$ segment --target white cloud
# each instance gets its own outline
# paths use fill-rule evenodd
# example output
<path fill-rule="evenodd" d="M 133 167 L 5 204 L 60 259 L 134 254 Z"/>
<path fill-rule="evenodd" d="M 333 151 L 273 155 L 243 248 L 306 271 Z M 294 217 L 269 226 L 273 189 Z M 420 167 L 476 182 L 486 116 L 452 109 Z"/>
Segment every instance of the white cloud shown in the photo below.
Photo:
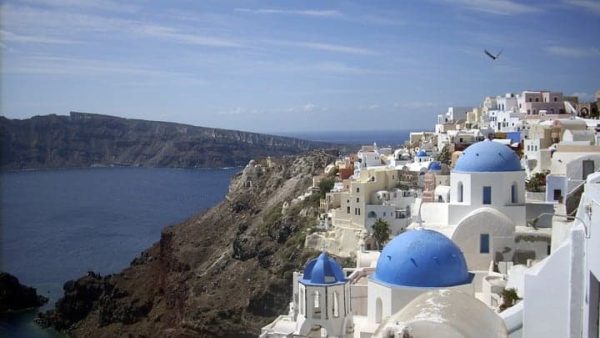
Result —
<path fill-rule="evenodd" d="M 549 46 L 544 49 L 551 54 L 558 56 L 565 57 L 579 58 L 588 57 L 600 57 L 600 49 L 596 48 L 580 48 L 576 47 L 554 46 Z"/>
<path fill-rule="evenodd" d="M 378 53 L 371 50 L 364 48 L 333 44 L 317 42 L 295 42 L 291 41 L 271 40 L 265 40 L 265 42 L 284 46 L 290 46 L 325 51 L 339 53 L 353 54 L 362 55 L 373 55 Z"/>
<path fill-rule="evenodd" d="M 172 27 L 155 24 L 150 24 L 140 21 L 86 14 L 18 6 L 7 5 L 2 7 L 3 11 L 4 27 L 10 27 L 11 32 L 18 34 L 27 34 L 23 32 L 50 32 L 54 35 L 67 36 L 83 32 L 92 32 L 111 33 L 117 38 L 123 35 L 134 35 L 139 37 L 156 38 L 189 45 L 198 45 L 210 47 L 241 47 L 240 43 L 231 39 L 203 34 L 193 31 L 186 31 Z"/>
<path fill-rule="evenodd" d="M 289 107 L 282 110 L 288 113 L 292 113 L 303 112 L 307 113 L 318 112 L 324 112 L 329 110 L 329 108 L 324 106 L 317 105 L 312 103 L 306 103 L 306 104 L 299 106 L 295 106 Z"/>
<path fill-rule="evenodd" d="M 262 14 L 285 15 L 307 16 L 310 17 L 341 17 L 344 15 L 342 13 L 336 10 L 287 10 L 266 8 L 260 9 L 236 8 L 235 11 L 256 14 Z"/>
<path fill-rule="evenodd" d="M 578 97 L 580 102 L 588 102 L 593 100 L 593 95 L 586 92 L 575 92 L 570 95 Z"/>
<path fill-rule="evenodd" d="M 129 2 L 119 2 L 107 0 L 84 0 L 86 1 L 78 0 L 21 0 L 26 3 L 51 7 L 61 7 L 71 9 L 75 8 L 92 9 L 96 9 L 115 12 L 132 13 L 139 10 L 138 6 L 133 5 Z"/>
<path fill-rule="evenodd" d="M 243 116 L 255 115 L 253 116 L 264 114 L 264 111 L 254 108 L 250 108 L 238 106 L 231 109 L 219 111 L 218 110 L 217 115 L 228 116 L 238 116 L 245 115 Z"/>
<path fill-rule="evenodd" d="M 380 108 L 380 105 L 378 104 L 372 103 L 374 104 L 364 105 L 360 105 L 356 107 L 357 109 L 362 111 L 367 110 L 376 110 Z"/>
<path fill-rule="evenodd" d="M 318 107 L 317 106 L 311 103 L 307 103 L 309 104 L 304 105 L 303 109 L 305 112 L 309 112 L 316 111 L 314 110 Z"/>
<path fill-rule="evenodd" d="M 405 21 L 399 20 L 396 18 L 389 18 L 376 15 L 367 15 L 357 20 L 360 22 L 365 22 L 363 23 L 382 25 L 392 26 L 396 26 L 405 25 L 406 23 Z"/>
<path fill-rule="evenodd" d="M 338 62 L 322 62 L 311 65 L 307 65 L 306 68 L 311 69 L 318 72 L 334 74 L 341 75 L 365 75 L 382 74 L 386 72 L 376 70 L 357 67 L 350 66 L 344 63 Z"/>
<path fill-rule="evenodd" d="M 402 103 L 397 102 L 393 104 L 394 109 L 395 108 L 404 109 L 413 109 L 429 107 L 433 107 L 443 105 L 441 104 L 437 104 L 432 102 L 424 101 L 413 101 L 411 102 L 400 102 Z"/>
<path fill-rule="evenodd" d="M 133 25 L 132 30 L 142 35 L 150 37 L 163 38 L 169 40 L 186 44 L 207 46 L 214 47 L 242 47 L 241 44 L 232 40 L 207 36 L 193 33 L 182 32 L 172 28 L 164 26 L 156 25 L 140 24 L 142 25 Z"/>
<path fill-rule="evenodd" d="M 470 10 L 482 12 L 490 14 L 501 15 L 514 15 L 530 13 L 539 11 L 539 8 L 527 5 L 511 0 L 446 0 L 447 3 L 455 4 Z"/>
<path fill-rule="evenodd" d="M 22 74 L 33 74 L 37 75 L 48 74 L 71 76 L 94 77 L 98 77 L 108 75 L 124 75 L 128 80 L 124 84 L 136 85 L 131 77 L 143 78 L 146 85 L 154 83 L 163 83 L 180 84 L 196 85 L 207 83 L 202 79 L 193 77 L 186 73 L 176 72 L 140 66 L 133 63 L 124 63 L 100 60 L 59 57 L 52 57 L 44 56 L 42 57 L 30 57 L 20 58 L 16 60 L 7 60 L 4 62 L 3 73 Z"/>
<path fill-rule="evenodd" d="M 582 8 L 590 11 L 596 14 L 600 15 L 600 1 L 594 0 L 564 0 L 564 3 Z"/>
<path fill-rule="evenodd" d="M 0 30 L 0 36 L 1 40 L 22 43 L 30 43 L 53 44 L 73 44 L 82 43 L 79 41 L 66 39 L 47 36 L 33 35 L 29 35 L 15 34 L 15 33 L 3 30 Z"/>

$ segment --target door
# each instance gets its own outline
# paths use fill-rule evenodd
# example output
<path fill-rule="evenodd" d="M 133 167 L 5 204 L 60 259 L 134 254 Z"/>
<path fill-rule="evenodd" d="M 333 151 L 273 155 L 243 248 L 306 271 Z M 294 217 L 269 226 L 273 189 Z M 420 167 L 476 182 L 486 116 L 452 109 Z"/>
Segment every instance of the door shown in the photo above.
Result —
<path fill-rule="evenodd" d="M 556 201 L 562 202 L 562 191 L 559 189 L 554 189 L 553 194 L 553 200 Z"/>
<path fill-rule="evenodd" d="M 595 170 L 594 165 L 594 161 L 592 160 L 583 160 L 582 167 L 582 179 L 585 180 L 589 174 L 593 173 Z"/>

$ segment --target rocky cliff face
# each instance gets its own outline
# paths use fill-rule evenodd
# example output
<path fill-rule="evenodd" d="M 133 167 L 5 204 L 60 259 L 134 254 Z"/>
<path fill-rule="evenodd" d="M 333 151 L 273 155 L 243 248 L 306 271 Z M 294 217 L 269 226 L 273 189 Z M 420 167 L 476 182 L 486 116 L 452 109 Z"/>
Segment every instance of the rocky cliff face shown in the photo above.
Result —
<path fill-rule="evenodd" d="M 97 165 L 168 167 L 190 168 L 195 167 L 222 167 L 244 165 L 252 158 L 297 154 L 310 149 L 327 147 L 327 144 L 291 138 L 237 131 L 199 127 L 173 123 L 127 119 L 103 115 L 79 113 L 72 112 L 69 116 L 39 116 L 24 120 L 11 120 L 0 116 L 0 140 L 1 144 L 0 169 L 62 168 L 67 167 L 87 167 Z"/>
<path fill-rule="evenodd" d="M 287 312 L 292 290 L 292 271 L 301 269 L 309 257 L 314 257 L 318 253 L 305 251 L 303 246 L 306 233 L 314 225 L 319 199 L 319 193 L 283 209 L 283 204 L 304 193 L 312 185 L 312 176 L 322 172 L 324 166 L 336 158 L 323 152 L 314 151 L 306 155 L 253 162 L 233 178 L 226 200 L 207 212 L 163 231 L 160 241 L 132 261 L 131 266 L 118 274 L 102 277 L 92 273 L 75 281 L 67 282 L 64 287 L 65 296 L 57 302 L 56 309 L 41 316 L 40 322 L 66 331 L 73 336 L 113 337 L 118 336 L 149 337 L 163 337 L 257 336 L 261 327 L 273 319 L 278 314 Z"/>
<path fill-rule="evenodd" d="M 45 297 L 37 294 L 37 289 L 20 284 L 19 280 L 15 277 L 5 272 L 0 272 L 0 314 L 7 312 L 24 310 L 29 308 L 38 307 L 44 304 L 49 300 Z"/>

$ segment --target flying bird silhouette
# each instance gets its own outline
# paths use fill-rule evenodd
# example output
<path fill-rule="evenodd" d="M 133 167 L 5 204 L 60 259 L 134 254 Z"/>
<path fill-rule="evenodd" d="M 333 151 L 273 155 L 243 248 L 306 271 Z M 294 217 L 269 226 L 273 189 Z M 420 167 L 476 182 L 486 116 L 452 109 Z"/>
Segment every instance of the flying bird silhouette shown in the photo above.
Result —
<path fill-rule="evenodd" d="M 491 53 L 486 49 L 485 48 L 484 53 L 488 56 L 493 60 L 495 60 L 501 55 L 502 51 L 502 50 L 495 55 Z"/>

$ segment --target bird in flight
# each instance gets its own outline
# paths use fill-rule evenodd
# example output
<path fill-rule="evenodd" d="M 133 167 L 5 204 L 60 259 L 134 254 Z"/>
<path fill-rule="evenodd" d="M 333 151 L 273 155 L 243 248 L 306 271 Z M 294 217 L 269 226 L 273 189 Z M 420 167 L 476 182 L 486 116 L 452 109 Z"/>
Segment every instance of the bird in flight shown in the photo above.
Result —
<path fill-rule="evenodd" d="M 493 60 L 495 60 L 501 55 L 502 51 L 502 50 L 500 51 L 495 55 L 491 53 L 486 49 L 485 48 L 484 53 L 488 56 Z"/>

